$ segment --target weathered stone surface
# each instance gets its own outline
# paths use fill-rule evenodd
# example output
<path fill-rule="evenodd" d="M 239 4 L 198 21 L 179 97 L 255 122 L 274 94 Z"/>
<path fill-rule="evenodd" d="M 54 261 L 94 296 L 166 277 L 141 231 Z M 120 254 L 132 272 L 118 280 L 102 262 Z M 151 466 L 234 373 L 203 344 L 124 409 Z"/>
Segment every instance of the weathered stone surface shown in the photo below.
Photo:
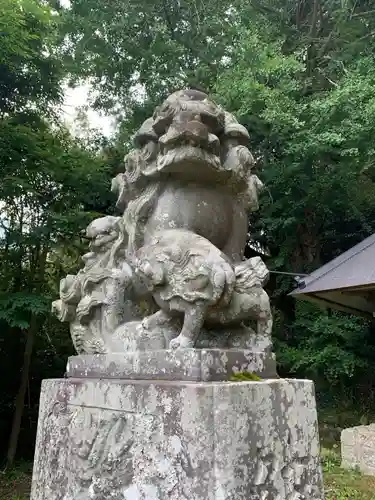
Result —
<path fill-rule="evenodd" d="M 257 375 L 262 378 L 277 378 L 275 356 L 271 353 L 240 350 L 200 349 L 185 349 L 181 350 L 166 350 L 126 353 L 122 354 L 90 355 L 76 356 L 69 358 L 67 369 L 67 376 L 73 378 L 138 379 L 143 380 L 156 379 L 160 380 L 201 381 L 213 381 L 228 380 L 234 373 L 246 371 Z"/>
<path fill-rule="evenodd" d="M 208 330 L 204 328 L 201 333 L 197 342 L 196 348 L 209 348 L 232 349 L 240 349 L 267 352 L 272 352 L 273 347 L 271 335 L 263 333 L 258 333 L 248 326 L 242 325 L 236 328 L 230 327 L 225 329 L 221 328 L 220 332 L 213 330 Z"/>
<path fill-rule="evenodd" d="M 38 431 L 31 500 L 267 500 L 323 500 L 319 459 L 319 445 L 313 383 L 308 381 L 280 380 L 257 382 L 161 382 L 70 379 L 44 381 L 42 388 Z"/>
<path fill-rule="evenodd" d="M 364 425 L 342 430 L 341 437 L 342 467 L 345 468 L 358 468 L 362 473 L 375 476 L 375 424 Z"/>
<path fill-rule="evenodd" d="M 177 337 L 181 329 L 181 322 L 178 317 L 174 320 L 160 325 L 154 326 L 150 329 L 146 322 L 140 321 L 130 321 L 119 326 L 114 332 L 107 344 L 110 348 L 109 352 L 118 353 L 140 351 L 151 351 L 167 349 L 171 340 Z M 251 328 L 242 324 L 236 327 L 231 325 L 226 328 L 214 329 L 203 328 L 194 348 L 241 349 L 268 352 L 272 352 L 272 338 L 270 334 L 265 332 L 260 333 L 256 332 Z"/>
<path fill-rule="evenodd" d="M 176 315 L 180 315 L 183 319 L 178 335 L 170 341 L 170 348 L 191 348 L 195 346 L 204 326 L 213 327 L 240 325 L 245 320 L 254 319 L 257 324 L 257 332 L 270 336 L 272 329 L 272 316 L 269 298 L 263 287 L 268 278 L 269 272 L 259 256 L 234 265 L 227 256 L 205 238 L 185 229 L 166 229 L 159 232 L 155 232 L 135 254 L 134 265 L 134 280 L 151 293 L 160 310 L 142 321 L 151 330 L 169 325 Z"/>
<path fill-rule="evenodd" d="M 169 96 L 135 134 L 134 148 L 124 159 L 125 170 L 113 179 L 112 189 L 118 196 L 116 207 L 122 212 L 120 217 L 107 216 L 93 221 L 86 230 L 91 251 L 83 256 L 85 266 L 75 276 L 71 275 L 61 281 L 60 299 L 54 302 L 53 310 L 61 320 L 69 322 L 73 342 L 78 354 L 101 354 L 142 350 L 198 347 L 201 337 L 207 340 L 205 329 L 213 332 L 211 347 L 244 347 L 244 337 L 235 336 L 244 321 L 256 321 L 258 335 L 271 338 L 272 314 L 268 296 L 264 288 L 269 272 L 260 257 L 243 260 L 248 232 L 248 213 L 259 208 L 257 195 L 264 186 L 252 171 L 254 159 L 248 148 L 249 136 L 248 131 L 203 92 L 185 89 Z M 172 337 L 162 332 L 171 331 Z"/>
<path fill-rule="evenodd" d="M 117 207 L 123 213 L 118 217 L 104 217 L 91 222 L 86 231 L 90 251 L 83 256 L 84 268 L 61 281 L 60 298 L 52 307 L 62 321 L 69 321 L 72 339 L 79 356 L 69 358 L 66 380 L 51 380 L 43 382 L 31 500 L 322 500 L 319 448 L 313 383 L 307 381 L 277 380 L 271 339 L 272 315 L 269 298 L 264 288 L 269 272 L 259 257 L 243 260 L 248 228 L 247 212 L 258 209 L 258 193 L 264 186 L 252 172 L 254 160 L 248 148 L 249 134 L 243 126 L 200 91 L 186 90 L 172 94 L 141 127 L 135 136 L 134 149 L 124 158 L 125 170 L 114 179 L 112 189 L 118 194 Z M 260 382 L 228 382 L 235 371 L 249 371 L 267 380 Z"/>

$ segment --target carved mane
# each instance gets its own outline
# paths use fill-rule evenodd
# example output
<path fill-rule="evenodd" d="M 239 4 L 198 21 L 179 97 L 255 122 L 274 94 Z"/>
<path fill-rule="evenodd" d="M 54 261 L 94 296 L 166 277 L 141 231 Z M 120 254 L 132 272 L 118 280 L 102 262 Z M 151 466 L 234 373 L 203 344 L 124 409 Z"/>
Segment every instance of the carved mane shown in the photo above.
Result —
<path fill-rule="evenodd" d="M 128 246 L 127 253 L 131 255 L 142 245 L 145 227 L 145 223 L 147 217 L 154 207 L 157 201 L 160 190 L 160 183 L 156 182 L 143 189 L 145 190 L 135 199 L 129 202 L 123 217 L 124 228 L 128 236 Z"/>

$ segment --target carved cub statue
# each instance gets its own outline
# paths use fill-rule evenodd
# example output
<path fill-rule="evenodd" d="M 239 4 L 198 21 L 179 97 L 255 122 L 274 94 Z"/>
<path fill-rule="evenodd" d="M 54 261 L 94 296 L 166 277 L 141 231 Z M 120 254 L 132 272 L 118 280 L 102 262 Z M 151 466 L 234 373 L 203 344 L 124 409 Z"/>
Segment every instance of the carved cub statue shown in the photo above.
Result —
<path fill-rule="evenodd" d="M 171 229 L 156 233 L 148 244 L 139 249 L 134 260 L 134 278 L 138 287 L 151 293 L 160 310 L 143 321 L 151 327 L 159 323 L 164 323 L 173 315 L 183 315 L 183 325 L 180 334 L 169 343 L 171 348 L 185 348 L 194 346 L 204 324 L 214 326 L 237 324 L 251 318 L 257 320 L 258 332 L 270 334 L 272 327 L 272 317 L 268 295 L 262 288 L 268 276 L 268 271 L 260 258 L 250 259 L 234 267 L 226 256 L 206 239 L 192 232 L 182 229 Z"/>

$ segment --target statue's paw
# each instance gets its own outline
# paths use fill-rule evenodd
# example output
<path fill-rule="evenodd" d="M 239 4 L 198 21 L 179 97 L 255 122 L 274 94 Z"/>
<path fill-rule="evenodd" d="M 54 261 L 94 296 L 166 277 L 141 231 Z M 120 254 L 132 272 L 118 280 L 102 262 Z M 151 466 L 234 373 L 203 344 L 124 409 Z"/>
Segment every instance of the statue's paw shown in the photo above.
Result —
<path fill-rule="evenodd" d="M 141 323 L 142 328 L 146 330 L 150 330 L 151 325 L 150 324 L 150 320 L 149 322 L 148 318 L 144 318 Z"/>
<path fill-rule="evenodd" d="M 152 316 L 149 316 L 149 317 L 144 318 L 141 323 L 143 328 L 146 330 L 151 331 L 161 326 L 159 325 L 158 321 Z"/>
<path fill-rule="evenodd" d="M 169 345 L 170 349 L 193 348 L 194 344 L 192 340 L 187 337 L 179 335 L 177 338 L 171 340 Z"/>

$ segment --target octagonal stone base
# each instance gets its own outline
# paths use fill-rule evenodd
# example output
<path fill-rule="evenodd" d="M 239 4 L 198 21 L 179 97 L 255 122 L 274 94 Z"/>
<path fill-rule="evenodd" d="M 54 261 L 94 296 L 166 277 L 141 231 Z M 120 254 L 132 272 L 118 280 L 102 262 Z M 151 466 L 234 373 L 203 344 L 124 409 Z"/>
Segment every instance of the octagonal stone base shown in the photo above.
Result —
<path fill-rule="evenodd" d="M 72 378 L 63 380 L 44 380 L 42 387 L 31 500 L 283 500 L 323 500 L 323 496 L 319 456 L 319 444 L 313 382 L 300 380 L 267 380 L 259 382 L 213 382 L 95 379 Z"/>

